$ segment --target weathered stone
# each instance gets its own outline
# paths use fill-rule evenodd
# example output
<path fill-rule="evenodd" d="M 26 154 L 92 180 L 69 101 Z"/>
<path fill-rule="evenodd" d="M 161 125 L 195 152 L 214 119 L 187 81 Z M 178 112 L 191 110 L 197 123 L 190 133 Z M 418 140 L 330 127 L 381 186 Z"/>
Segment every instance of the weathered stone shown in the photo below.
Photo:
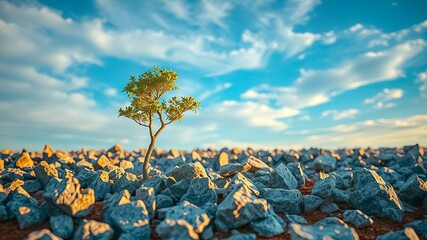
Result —
<path fill-rule="evenodd" d="M 65 179 L 58 183 L 47 187 L 43 194 L 44 198 L 51 203 L 54 204 L 63 211 L 69 215 L 76 217 L 83 217 L 87 215 L 95 201 L 95 197 L 94 190 L 89 188 L 82 191 L 79 182 L 77 178 L 72 178 L 68 179 Z"/>
<path fill-rule="evenodd" d="M 286 214 L 285 222 L 286 221 L 288 223 L 293 223 L 304 224 L 308 224 L 308 223 L 302 216 L 298 215 L 294 215 Z"/>
<path fill-rule="evenodd" d="M 305 186 L 305 175 L 301 165 L 299 162 L 291 162 L 286 165 L 289 170 L 290 170 L 297 181 L 298 185 L 298 187 L 302 187 Z"/>
<path fill-rule="evenodd" d="M 250 167 L 248 171 L 251 172 L 255 172 L 261 169 L 272 169 L 269 166 L 260 159 L 255 157 L 251 155 L 251 157 L 250 155 L 246 161 L 246 165 L 247 163 Z"/>
<path fill-rule="evenodd" d="M 42 230 L 37 230 L 30 233 L 25 239 L 26 240 L 61 240 L 63 239 L 55 235 L 48 229 L 40 229 Z"/>
<path fill-rule="evenodd" d="M 357 228 L 360 228 L 372 225 L 373 224 L 373 220 L 368 216 L 361 211 L 359 210 L 346 210 L 345 212 L 344 210 L 343 219 L 344 221 L 351 224 Z"/>
<path fill-rule="evenodd" d="M 100 222 L 93 220 L 87 220 L 85 218 L 77 228 L 73 236 L 73 240 L 87 239 L 108 240 L 112 239 L 114 236 L 114 231 L 108 224 L 101 222 Z"/>
<path fill-rule="evenodd" d="M 227 163 L 229 164 L 222 165 L 219 170 L 218 173 L 223 177 L 233 176 L 238 173 L 248 172 L 251 167 L 248 163 Z"/>
<path fill-rule="evenodd" d="M 89 184 L 93 183 L 97 177 L 97 172 L 94 171 L 87 168 L 82 168 L 75 177 L 79 180 L 79 182 L 81 185 L 81 187 L 85 188 L 89 186 Z"/>
<path fill-rule="evenodd" d="M 135 238 L 144 239 L 148 239 L 150 235 L 150 228 L 149 221 L 148 212 L 143 201 L 138 200 L 135 202 L 125 203 L 110 207 L 104 214 L 108 214 L 111 218 L 113 225 L 114 229 L 121 233 L 127 233 L 132 234 Z"/>
<path fill-rule="evenodd" d="M 339 207 L 334 203 L 330 203 L 325 205 L 324 205 L 320 207 L 321 212 L 330 213 L 334 212 L 339 210 Z"/>
<path fill-rule="evenodd" d="M 270 215 L 267 217 L 263 219 L 255 220 L 250 223 L 250 227 L 260 236 L 266 237 L 270 237 L 281 234 L 284 232 L 284 224 L 283 220 L 281 221 L 280 222 L 281 218 L 274 214 L 275 215 Z"/>
<path fill-rule="evenodd" d="M 216 216 L 215 225 L 222 231 L 226 231 L 229 229 L 234 229 L 240 227 L 253 221 L 267 216 L 268 209 L 269 207 L 267 201 L 264 199 L 259 199 L 247 188 L 242 185 L 237 185 L 234 189 L 218 206 Z"/>
<path fill-rule="evenodd" d="M 208 177 L 205 168 L 201 164 L 200 162 L 196 162 L 194 163 L 190 163 L 174 169 L 169 175 L 169 177 L 171 177 L 177 182 L 185 178 L 194 179 L 192 178 L 197 178 Z"/>
<path fill-rule="evenodd" d="M 304 206 L 304 212 L 309 212 L 313 211 L 317 209 L 322 205 L 324 200 L 321 198 L 315 195 L 305 195 L 303 196 Z"/>
<path fill-rule="evenodd" d="M 398 194 L 401 200 L 405 201 L 406 202 L 415 206 L 419 206 L 421 205 L 423 200 L 427 197 L 427 181 L 425 181 L 419 177 L 415 175 L 411 177 L 400 187 Z"/>
<path fill-rule="evenodd" d="M 39 181 L 35 180 L 27 180 L 22 186 L 27 192 L 32 193 L 36 192 L 42 189 L 43 189 L 43 187 Z"/>
<path fill-rule="evenodd" d="M 215 185 L 209 178 L 196 178 L 191 181 L 191 184 L 186 194 L 182 195 L 181 202 L 187 201 L 199 207 L 201 207 L 207 203 L 216 203 L 218 199 L 218 198 L 215 191 L 216 186 Z"/>
<path fill-rule="evenodd" d="M 319 226 L 336 225 L 340 225 L 346 227 L 348 227 L 348 224 L 347 224 L 342 220 L 336 217 L 328 217 L 326 218 L 325 218 L 316 222 L 314 225 Z"/>
<path fill-rule="evenodd" d="M 58 216 L 54 216 L 50 217 L 50 225 L 53 233 L 57 236 L 65 239 L 71 237 L 73 233 L 74 227 L 73 220 L 71 216 L 65 215 L 56 215 Z"/>
<path fill-rule="evenodd" d="M 98 170 L 103 169 L 107 166 L 111 164 L 110 160 L 107 156 L 103 155 L 101 156 L 95 161 L 94 160 L 93 166 L 95 170 Z"/>
<path fill-rule="evenodd" d="M 355 208 L 360 210 L 366 214 L 381 217 L 386 217 L 396 221 L 402 221 L 403 210 L 402 205 L 394 190 L 392 186 L 384 181 L 375 171 L 365 169 L 363 174 L 364 178 L 360 177 L 358 182 L 358 186 L 355 191 L 351 193 L 350 198 L 351 203 Z M 363 181 L 366 185 L 361 185 Z"/>
<path fill-rule="evenodd" d="M 291 172 L 285 165 L 281 163 L 272 171 L 270 179 L 270 186 L 273 188 L 291 189 L 295 189 L 299 186 L 295 178 Z"/>
<path fill-rule="evenodd" d="M 156 231 L 162 239 L 199 239 L 199 236 L 210 223 L 210 219 L 207 214 L 206 211 L 188 202 L 184 202 L 179 205 L 168 209 L 167 208 L 165 219 L 156 227 Z"/>
<path fill-rule="evenodd" d="M 415 231 L 411 228 L 409 227 L 405 227 L 404 229 L 397 231 L 392 231 L 382 235 L 378 236 L 377 236 L 376 240 L 419 240 L 419 238 Z"/>
<path fill-rule="evenodd" d="M 291 236 L 291 239 L 301 240 L 326 239 L 351 239 L 358 240 L 359 238 L 358 234 L 353 228 L 345 227 L 341 225 L 328 225 L 324 226 L 306 225 L 302 225 L 294 223 L 291 223 L 289 227 L 289 232 Z"/>
<path fill-rule="evenodd" d="M 88 185 L 88 187 L 93 189 L 95 193 L 95 199 L 98 200 L 103 200 L 107 194 L 111 192 L 112 185 L 109 180 L 109 176 L 108 172 L 99 170 L 101 171 L 96 171 L 96 175 L 94 179 Z"/>
<path fill-rule="evenodd" d="M 6 206 L 2 205 L 0 205 L 0 221 L 5 221 L 10 219 L 14 217 L 13 216 L 8 210 Z"/>
<path fill-rule="evenodd" d="M 343 203 L 349 203 L 350 199 L 350 195 L 351 193 L 350 189 L 344 190 L 346 191 L 339 189 L 335 189 L 334 194 L 333 200 L 336 202 Z"/>
<path fill-rule="evenodd" d="M 409 227 L 413 228 L 418 235 L 419 236 L 427 239 L 427 220 L 418 220 L 404 225 L 404 227 Z"/>
<path fill-rule="evenodd" d="M 50 162 L 54 159 L 56 158 L 55 151 L 49 144 L 45 144 L 43 152 L 43 159 L 48 161 Z"/>
<path fill-rule="evenodd" d="M 171 207 L 174 205 L 174 202 L 172 198 L 163 194 L 158 194 L 160 195 L 156 195 L 156 208 L 159 209 Z"/>
<path fill-rule="evenodd" d="M 314 185 L 314 186 L 312 190 L 312 194 L 323 198 L 325 199 L 333 196 L 335 192 L 335 180 L 333 176 L 330 176 L 324 179 L 319 179 Z"/>
<path fill-rule="evenodd" d="M 263 198 L 266 199 L 268 203 L 270 203 L 275 212 L 278 212 L 290 214 L 302 214 L 303 200 L 302 195 L 300 191 L 296 189 L 291 190 L 283 189 L 267 189 L 263 194 Z"/>
<path fill-rule="evenodd" d="M 15 165 L 17 168 L 30 168 L 34 167 L 34 162 L 30 156 L 28 152 L 23 152 L 20 157 L 16 160 Z"/>
<path fill-rule="evenodd" d="M 54 166 L 50 165 L 45 161 L 42 161 L 34 167 L 34 171 L 36 176 L 37 181 L 38 181 L 44 186 L 42 187 L 46 187 L 46 186 L 52 177 L 58 178 L 58 172 Z"/>
<path fill-rule="evenodd" d="M 174 200 L 179 201 L 182 197 L 188 190 L 190 186 L 192 180 L 187 178 L 185 178 L 174 184 L 168 188 L 164 189 L 161 193 L 167 195 L 171 195 L 170 198 L 171 196 Z"/>
<path fill-rule="evenodd" d="M 162 190 L 166 188 L 166 185 L 164 181 L 161 177 L 157 176 L 154 176 L 154 177 L 143 182 L 142 185 L 148 187 L 152 187 L 154 190 L 156 195 L 160 193 Z"/>
<path fill-rule="evenodd" d="M 237 173 L 231 180 L 228 186 L 226 194 L 227 196 L 230 192 L 234 191 L 234 188 L 239 185 L 242 184 L 255 195 L 257 196 L 260 194 L 258 189 L 252 181 L 244 176 L 243 174 L 239 173 Z"/>
<path fill-rule="evenodd" d="M 149 217 L 152 218 L 153 218 L 155 210 L 156 210 L 156 198 L 154 192 L 154 188 L 150 187 L 142 186 L 136 190 L 136 199 L 138 200 L 142 200 L 144 203 L 148 212 Z"/>
<path fill-rule="evenodd" d="M 316 157 L 313 162 L 313 166 L 316 171 L 322 171 L 329 172 L 333 171 L 336 167 L 336 162 L 337 162 L 336 158 L 328 155 L 320 155 Z"/>
<path fill-rule="evenodd" d="M 125 189 L 129 191 L 132 194 L 134 194 L 135 190 L 140 187 L 141 184 L 136 175 L 135 175 L 131 173 L 125 172 L 115 183 L 113 187 L 113 191 L 115 192 L 119 192 L 125 190 Z"/>

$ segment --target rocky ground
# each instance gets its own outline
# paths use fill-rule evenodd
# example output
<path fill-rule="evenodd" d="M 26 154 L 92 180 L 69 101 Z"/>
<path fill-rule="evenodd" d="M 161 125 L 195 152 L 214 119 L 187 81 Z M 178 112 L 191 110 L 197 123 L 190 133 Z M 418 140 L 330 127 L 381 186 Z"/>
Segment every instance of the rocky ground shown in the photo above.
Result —
<path fill-rule="evenodd" d="M 248 149 L 197 150 L 190 152 L 156 150 L 151 161 L 150 180 L 141 181 L 144 150 L 124 151 L 118 144 L 106 151 L 55 151 L 47 144 L 43 152 L 12 151 L 5 149 L 0 153 L 0 239 L 223 239 L 427 239 L 427 233 L 427 176 L 427 154 L 417 145 L 401 148 L 361 149 L 329 151 L 318 149 L 295 151 L 256 151 Z"/>

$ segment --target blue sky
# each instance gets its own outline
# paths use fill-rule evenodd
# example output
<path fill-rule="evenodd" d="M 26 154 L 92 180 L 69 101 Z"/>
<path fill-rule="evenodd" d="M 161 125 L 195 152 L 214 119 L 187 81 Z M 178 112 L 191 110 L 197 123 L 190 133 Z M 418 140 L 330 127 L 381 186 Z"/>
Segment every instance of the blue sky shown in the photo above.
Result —
<path fill-rule="evenodd" d="M 329 1 L 311 0 L 267 1 L 187 1 L 183 0 L 163 1 L 124 1 L 108 0 L 86 1 L 0 1 L 0 147 L 39 150 L 47 143 L 58 149 L 108 148 L 117 142 L 129 150 L 148 146 L 147 129 L 137 126 L 130 120 L 116 117 L 118 108 L 129 104 L 127 96 L 121 92 L 131 75 L 137 75 L 157 65 L 175 70 L 180 74 L 176 95 L 191 95 L 202 101 L 202 109 L 196 114 L 188 113 L 183 121 L 169 126 L 158 140 L 157 147 L 186 149 L 211 147 L 298 148 L 315 146 L 325 148 L 380 146 L 398 146 L 417 143 L 427 145 L 427 4 L 424 0 Z"/>

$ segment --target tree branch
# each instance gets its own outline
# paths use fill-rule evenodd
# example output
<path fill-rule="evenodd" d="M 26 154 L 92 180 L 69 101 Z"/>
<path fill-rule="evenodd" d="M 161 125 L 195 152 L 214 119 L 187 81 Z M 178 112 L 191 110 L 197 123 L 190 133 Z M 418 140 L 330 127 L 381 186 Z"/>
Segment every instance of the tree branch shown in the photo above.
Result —
<path fill-rule="evenodd" d="M 159 116 L 159 120 L 160 120 L 162 126 L 166 125 L 165 124 L 163 120 L 163 118 L 161 112 L 157 111 L 157 115 Z"/>
<path fill-rule="evenodd" d="M 141 126 L 148 127 L 150 127 L 146 124 L 144 124 L 142 123 L 137 121 L 137 120 L 130 118 L 128 118 L 134 121 L 136 123 Z"/>
<path fill-rule="evenodd" d="M 152 115 L 150 112 L 149 116 L 150 114 L 149 126 L 148 126 L 151 139 L 152 142 L 155 136 L 153 135 L 152 124 Z"/>

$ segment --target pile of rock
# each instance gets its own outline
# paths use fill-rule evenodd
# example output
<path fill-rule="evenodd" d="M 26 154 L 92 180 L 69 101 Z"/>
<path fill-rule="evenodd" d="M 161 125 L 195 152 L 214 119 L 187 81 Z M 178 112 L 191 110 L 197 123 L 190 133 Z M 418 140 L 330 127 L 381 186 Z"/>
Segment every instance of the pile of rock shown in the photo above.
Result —
<path fill-rule="evenodd" d="M 155 235 L 165 239 L 213 239 L 216 231 L 231 232 L 229 239 L 254 239 L 258 236 L 269 237 L 285 234 L 286 227 L 292 239 L 359 239 L 357 229 L 371 226 L 376 216 L 400 222 L 407 211 L 427 211 L 427 154 L 418 145 L 395 148 L 327 151 L 322 149 L 313 149 L 297 151 L 262 151 L 230 149 L 183 152 L 175 150 L 154 152 L 151 162 L 150 180 L 142 181 L 141 171 L 145 150 L 125 151 L 118 144 L 106 151 L 88 151 L 84 149 L 70 152 L 56 151 L 47 144 L 43 152 L 16 152 L 5 149 L 0 153 L 0 221 L 4 222 L 16 218 L 21 229 L 40 226 L 48 220 L 50 229 L 40 229 L 28 235 L 28 239 L 147 239 Z M 387 239 L 427 237 L 427 220 L 420 220 L 405 225 L 403 229 L 382 235 L 377 239 Z M 300 215 L 319 210 L 328 213 L 337 213 L 341 218 L 332 217 L 321 220 L 311 225 Z M 102 219 L 90 220 L 88 216 L 96 201 L 104 203 Z M 309 181 L 315 183 L 310 192 L 301 191 Z M 253 233 L 240 233 L 241 229 Z M 43 196 L 36 200 L 33 196 Z"/>

